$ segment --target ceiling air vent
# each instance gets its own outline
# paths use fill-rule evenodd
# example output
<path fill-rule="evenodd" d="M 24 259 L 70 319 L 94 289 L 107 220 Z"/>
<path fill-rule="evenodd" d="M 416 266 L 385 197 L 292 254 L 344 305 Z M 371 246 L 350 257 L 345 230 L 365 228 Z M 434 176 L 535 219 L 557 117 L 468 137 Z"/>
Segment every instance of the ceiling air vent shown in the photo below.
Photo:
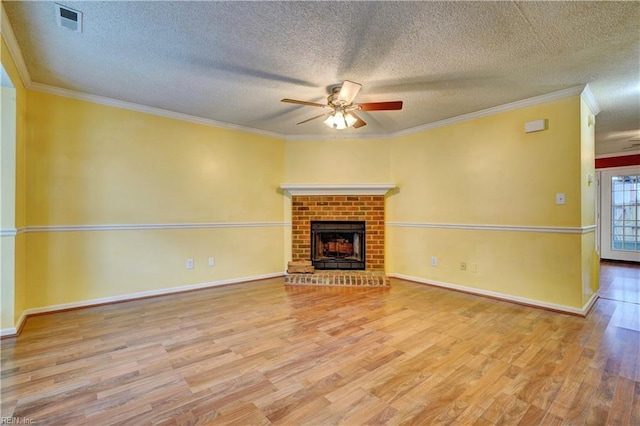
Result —
<path fill-rule="evenodd" d="M 79 33 L 83 32 L 82 31 L 82 12 L 75 10 L 59 4 L 55 4 L 56 16 L 57 23 L 59 27 L 63 27 Z"/>

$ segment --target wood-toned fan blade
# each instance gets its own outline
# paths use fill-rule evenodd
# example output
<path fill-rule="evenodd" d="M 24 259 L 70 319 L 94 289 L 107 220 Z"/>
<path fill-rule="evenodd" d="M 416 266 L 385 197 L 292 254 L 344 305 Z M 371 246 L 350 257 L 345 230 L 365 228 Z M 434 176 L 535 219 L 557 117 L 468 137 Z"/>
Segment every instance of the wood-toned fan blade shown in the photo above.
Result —
<path fill-rule="evenodd" d="M 356 123 L 352 125 L 352 127 L 357 129 L 366 125 L 366 122 L 365 122 L 356 114 L 352 112 L 349 113 L 357 119 Z"/>
<path fill-rule="evenodd" d="M 338 97 L 338 101 L 343 101 L 346 105 L 350 105 L 360 90 L 362 86 L 358 83 L 353 82 L 345 80 L 341 87 Z"/>
<path fill-rule="evenodd" d="M 322 114 L 315 116 L 305 120 L 298 123 L 296 124 L 302 124 L 315 119 L 328 115 L 326 114 Z"/>
<path fill-rule="evenodd" d="M 359 110 L 364 111 L 373 111 L 396 110 L 401 110 L 403 106 L 403 101 L 391 101 L 389 102 L 379 102 L 363 103 L 359 104 Z"/>
<path fill-rule="evenodd" d="M 311 102 L 303 101 L 291 99 L 286 99 L 286 98 L 281 100 L 281 102 L 296 104 L 310 106 L 317 107 L 321 107 L 323 108 L 327 105 Z"/>

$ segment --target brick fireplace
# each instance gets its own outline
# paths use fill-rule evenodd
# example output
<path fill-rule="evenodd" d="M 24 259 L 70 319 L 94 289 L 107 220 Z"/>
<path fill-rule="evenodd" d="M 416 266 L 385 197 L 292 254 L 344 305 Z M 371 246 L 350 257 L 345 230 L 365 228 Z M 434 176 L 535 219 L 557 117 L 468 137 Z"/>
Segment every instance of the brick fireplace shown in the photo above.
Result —
<path fill-rule="evenodd" d="M 384 272 L 385 194 L 397 185 L 389 183 L 378 184 L 281 184 L 280 188 L 286 191 L 291 197 L 291 261 L 312 261 L 311 222 L 325 222 L 334 221 L 348 223 L 363 222 L 365 239 L 364 256 L 365 263 L 363 272 Z"/>
<path fill-rule="evenodd" d="M 292 261 L 311 260 L 311 221 L 337 221 L 352 222 L 363 221 L 365 225 L 365 270 L 370 271 L 384 271 L 385 266 L 384 261 L 385 203 L 384 195 L 292 195 Z"/>

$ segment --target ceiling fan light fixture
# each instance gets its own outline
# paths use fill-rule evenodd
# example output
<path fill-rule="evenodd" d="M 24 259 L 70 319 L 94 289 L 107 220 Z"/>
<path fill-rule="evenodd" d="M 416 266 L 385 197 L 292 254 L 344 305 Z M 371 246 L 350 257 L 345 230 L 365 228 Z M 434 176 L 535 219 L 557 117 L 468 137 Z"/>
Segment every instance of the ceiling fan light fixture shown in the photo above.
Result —
<path fill-rule="evenodd" d="M 342 130 L 351 127 L 358 129 L 368 124 L 355 112 L 364 111 L 368 112 L 402 110 L 403 101 L 368 102 L 366 103 L 353 103 L 353 101 L 362 86 L 358 83 L 349 81 L 345 81 L 342 85 L 332 88 L 331 93 L 328 97 L 326 104 L 298 100 L 287 98 L 281 99 L 282 102 L 321 108 L 330 110 L 329 112 L 315 116 L 297 123 L 299 125 L 321 117 L 328 116 L 324 121 L 326 126 L 336 130 Z"/>
<path fill-rule="evenodd" d="M 348 113 L 345 114 L 343 110 L 337 110 L 330 114 L 329 117 L 323 122 L 330 128 L 338 130 L 342 130 L 352 126 L 358 121 L 352 114 Z"/>

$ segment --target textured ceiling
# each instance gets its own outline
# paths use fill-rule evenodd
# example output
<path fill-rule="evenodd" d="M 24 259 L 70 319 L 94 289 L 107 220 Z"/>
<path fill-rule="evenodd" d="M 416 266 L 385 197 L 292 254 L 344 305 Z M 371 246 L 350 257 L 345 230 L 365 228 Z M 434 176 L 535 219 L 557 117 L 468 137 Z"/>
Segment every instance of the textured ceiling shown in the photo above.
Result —
<path fill-rule="evenodd" d="M 588 83 L 602 110 L 596 124 L 598 152 L 616 152 L 631 144 L 627 140 L 640 132 L 640 2 L 197 2 L 165 1 L 139 2 L 61 1 L 64 5 L 84 12 L 84 31 L 80 34 L 56 26 L 54 2 L 4 2 L 4 7 L 33 82 L 168 110 L 292 137 L 307 135 L 335 136 L 337 131 L 325 127 L 320 119 L 300 125 L 295 123 L 319 114 L 322 110 L 279 102 L 283 97 L 325 103 L 329 88 L 347 79 L 364 85 L 355 102 L 404 100 L 403 111 L 361 112 L 368 126 L 342 131 L 341 135 L 372 135 L 389 134 L 500 105 Z"/>

